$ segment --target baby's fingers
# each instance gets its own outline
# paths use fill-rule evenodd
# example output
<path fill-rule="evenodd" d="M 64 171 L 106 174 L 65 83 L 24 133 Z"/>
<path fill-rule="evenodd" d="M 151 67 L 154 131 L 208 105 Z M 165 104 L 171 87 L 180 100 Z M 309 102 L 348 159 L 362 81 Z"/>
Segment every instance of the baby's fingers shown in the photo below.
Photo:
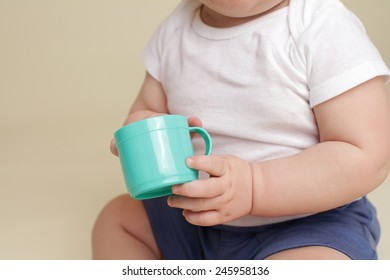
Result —
<path fill-rule="evenodd" d="M 226 220 L 221 213 L 216 210 L 205 211 L 197 212 L 189 210 L 183 210 L 183 215 L 188 222 L 194 225 L 201 226 L 211 226 L 219 224 L 226 222 Z"/>
<path fill-rule="evenodd" d="M 225 157 L 219 156 L 206 156 L 202 155 L 200 156 L 194 156 L 187 158 L 186 162 L 187 166 L 194 169 L 203 171 L 213 176 L 220 177 L 224 175 L 228 170 L 229 168 L 229 164 Z"/>
<path fill-rule="evenodd" d="M 192 116 L 187 119 L 188 123 L 189 126 L 192 127 L 202 127 L 203 125 L 201 121 L 198 117 Z M 196 134 L 197 133 L 192 132 L 191 134 L 191 138 L 194 138 Z"/>
<path fill-rule="evenodd" d="M 115 139 L 112 139 L 110 145 L 110 150 L 113 155 L 118 156 L 118 152 L 116 144 Z"/>
<path fill-rule="evenodd" d="M 192 198 L 181 196 L 171 195 L 170 197 L 169 195 L 167 202 L 170 207 L 175 208 L 188 209 L 192 211 L 197 212 L 213 210 L 215 209 L 216 202 L 212 199 L 198 198 Z"/>
<path fill-rule="evenodd" d="M 225 192 L 223 185 L 219 182 L 219 178 L 209 178 L 207 179 L 197 180 L 181 185 L 177 185 L 172 187 L 172 192 L 176 195 L 194 198 L 211 198 L 216 197 L 221 195 Z"/>
<path fill-rule="evenodd" d="M 191 117 L 190 117 L 187 119 L 188 123 L 189 126 L 192 127 L 202 127 L 202 123 L 201 121 L 198 117 L 194 116 L 193 116 Z"/>

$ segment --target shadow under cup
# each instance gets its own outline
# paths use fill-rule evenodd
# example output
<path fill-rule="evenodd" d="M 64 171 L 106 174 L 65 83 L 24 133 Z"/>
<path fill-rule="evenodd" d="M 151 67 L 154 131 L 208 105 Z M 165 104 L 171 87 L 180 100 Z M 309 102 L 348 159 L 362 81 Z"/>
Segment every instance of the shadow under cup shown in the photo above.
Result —
<path fill-rule="evenodd" d="M 198 171 L 187 167 L 185 162 L 188 157 L 194 155 L 194 152 L 190 132 L 198 133 L 204 139 L 206 148 L 205 156 L 211 153 L 212 142 L 210 136 L 203 128 L 197 127 L 189 127 L 187 120 L 184 116 L 178 115 L 165 115 L 141 120 L 125 126 L 116 131 L 114 136 L 118 150 L 119 156 L 126 185 L 128 191 L 133 198 L 139 200 L 154 198 L 168 195 L 172 193 L 171 189 L 172 185 L 180 184 L 192 181 L 198 179 Z"/>

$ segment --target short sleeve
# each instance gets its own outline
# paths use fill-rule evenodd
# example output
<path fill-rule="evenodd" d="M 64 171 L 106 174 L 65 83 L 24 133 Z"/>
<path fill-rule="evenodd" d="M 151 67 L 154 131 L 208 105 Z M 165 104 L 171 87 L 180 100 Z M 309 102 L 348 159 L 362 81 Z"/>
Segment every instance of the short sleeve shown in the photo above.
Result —
<path fill-rule="evenodd" d="M 377 76 L 385 76 L 389 79 L 389 71 L 380 54 L 369 38 L 360 20 L 339 1 L 331 0 L 322 2 L 321 6 L 310 12 L 302 13 L 302 17 L 307 17 L 300 21 L 304 27 L 296 41 L 297 47 L 303 58 L 308 81 L 308 86 L 310 93 L 310 106 L 313 107 L 338 95 L 364 82 Z M 305 8 L 310 10 L 310 5 Z"/>
<path fill-rule="evenodd" d="M 168 47 L 169 43 L 171 39 L 174 35 L 178 27 L 186 20 L 191 19 L 191 15 L 200 5 L 199 0 L 182 0 L 179 4 L 174 10 L 158 27 L 155 31 L 152 36 L 147 43 L 142 52 L 142 60 L 145 66 L 147 72 L 157 80 L 160 81 L 161 79 L 161 63 L 164 53 L 165 48 Z"/>
<path fill-rule="evenodd" d="M 166 45 L 168 36 L 170 32 L 169 25 L 169 18 L 160 24 L 151 37 L 144 48 L 142 52 L 142 60 L 147 72 L 154 78 L 159 81 L 161 80 L 160 67 L 161 57 L 164 49 L 164 45 Z"/>

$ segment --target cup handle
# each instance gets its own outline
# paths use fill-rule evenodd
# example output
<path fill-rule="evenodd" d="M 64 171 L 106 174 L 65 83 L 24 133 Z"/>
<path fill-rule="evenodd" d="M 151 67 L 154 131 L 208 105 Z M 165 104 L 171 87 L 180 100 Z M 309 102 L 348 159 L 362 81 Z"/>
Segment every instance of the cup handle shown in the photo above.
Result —
<path fill-rule="evenodd" d="M 211 154 L 212 144 L 211 136 L 209 134 L 206 130 L 200 127 L 189 127 L 189 131 L 192 132 L 199 134 L 203 139 L 204 139 L 206 148 L 205 151 L 205 155 L 209 155 Z"/>

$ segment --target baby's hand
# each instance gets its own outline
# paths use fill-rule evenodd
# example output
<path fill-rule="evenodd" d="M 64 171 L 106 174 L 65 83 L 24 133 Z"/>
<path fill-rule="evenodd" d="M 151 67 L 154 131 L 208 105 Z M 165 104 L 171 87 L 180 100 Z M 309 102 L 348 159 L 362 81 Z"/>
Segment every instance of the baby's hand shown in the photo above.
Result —
<path fill-rule="evenodd" d="M 173 194 L 168 199 L 168 204 L 172 207 L 184 209 L 183 214 L 188 222 L 196 225 L 205 226 L 209 226 L 228 222 L 242 217 L 250 213 L 252 209 L 252 171 L 249 163 L 237 157 L 231 156 L 216 156 L 194 156 L 187 159 L 187 165 L 191 168 L 207 172 L 211 177 L 207 179 L 196 180 L 185 184 L 172 187 Z"/>

